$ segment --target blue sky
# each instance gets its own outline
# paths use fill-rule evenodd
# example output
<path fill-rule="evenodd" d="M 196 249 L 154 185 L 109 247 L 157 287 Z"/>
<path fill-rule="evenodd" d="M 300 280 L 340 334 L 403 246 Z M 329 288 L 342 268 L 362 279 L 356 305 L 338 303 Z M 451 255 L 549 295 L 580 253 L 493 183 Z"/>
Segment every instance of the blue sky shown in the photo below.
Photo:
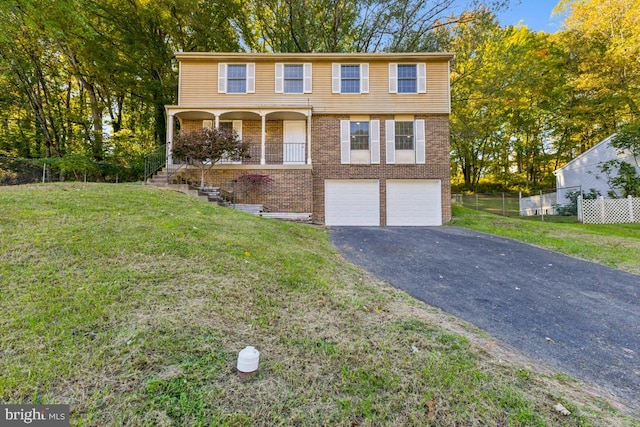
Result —
<path fill-rule="evenodd" d="M 509 9 L 498 14 L 498 18 L 503 26 L 510 25 L 517 25 L 521 20 L 529 29 L 537 31 L 544 31 L 549 33 L 553 33 L 559 30 L 562 19 L 558 17 L 551 18 L 552 11 L 559 2 L 559 0 L 521 0 L 519 3 L 518 0 L 512 0 L 512 5 Z"/>

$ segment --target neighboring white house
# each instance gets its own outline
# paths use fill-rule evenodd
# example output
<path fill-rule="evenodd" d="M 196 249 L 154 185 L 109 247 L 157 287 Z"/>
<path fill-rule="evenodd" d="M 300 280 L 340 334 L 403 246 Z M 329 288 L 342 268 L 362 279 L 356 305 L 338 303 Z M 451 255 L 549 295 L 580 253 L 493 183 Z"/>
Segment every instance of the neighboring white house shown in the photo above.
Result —
<path fill-rule="evenodd" d="M 589 193 L 591 189 L 595 189 L 601 195 L 605 198 L 609 197 L 608 193 L 611 189 L 607 181 L 607 176 L 601 170 L 601 166 L 606 162 L 615 159 L 633 164 L 640 171 L 634 158 L 631 153 L 619 153 L 609 144 L 615 134 L 605 139 L 572 160 L 562 167 L 553 172 L 556 177 L 557 200 L 560 204 L 567 200 L 565 194 L 570 191 L 576 191 L 576 187 L 580 187 L 582 192 Z"/>

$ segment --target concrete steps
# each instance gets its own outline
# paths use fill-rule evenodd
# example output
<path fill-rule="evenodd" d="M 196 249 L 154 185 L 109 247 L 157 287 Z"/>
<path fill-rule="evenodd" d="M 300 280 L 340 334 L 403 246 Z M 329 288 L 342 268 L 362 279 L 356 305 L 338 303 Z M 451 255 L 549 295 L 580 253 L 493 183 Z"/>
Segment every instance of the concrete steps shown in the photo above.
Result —
<path fill-rule="evenodd" d="M 238 210 L 256 215 L 258 215 L 262 213 L 264 209 L 264 206 L 260 204 L 232 204 L 228 206 L 230 207 L 237 210 Z"/>

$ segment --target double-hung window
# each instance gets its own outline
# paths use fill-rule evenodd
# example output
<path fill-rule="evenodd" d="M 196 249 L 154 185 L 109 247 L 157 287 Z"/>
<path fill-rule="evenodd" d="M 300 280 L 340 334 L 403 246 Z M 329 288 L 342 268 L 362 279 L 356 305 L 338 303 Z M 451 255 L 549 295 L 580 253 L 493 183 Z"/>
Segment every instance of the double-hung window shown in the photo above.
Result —
<path fill-rule="evenodd" d="M 341 86 L 340 93 L 360 93 L 360 65 L 341 65 Z"/>
<path fill-rule="evenodd" d="M 238 94 L 255 93 L 255 64 L 251 63 L 247 64 L 234 64 L 218 63 L 218 92 L 221 93 Z"/>
<path fill-rule="evenodd" d="M 386 164 L 425 164 L 426 158 L 426 140 L 425 135 L 426 131 L 424 119 L 415 119 L 411 120 L 407 117 L 398 117 L 398 120 L 386 120 L 385 125 L 386 151 Z"/>
<path fill-rule="evenodd" d="M 284 93 L 303 93 L 303 86 L 304 82 L 303 67 L 302 65 L 284 65 Z"/>
<path fill-rule="evenodd" d="M 389 66 L 389 93 L 408 94 L 426 93 L 426 63 L 410 64 L 403 64 L 391 63 Z"/>
<path fill-rule="evenodd" d="M 227 93 L 246 93 L 246 65 L 242 64 L 242 65 L 229 64 L 227 67 Z"/>
<path fill-rule="evenodd" d="M 351 150 L 369 150 L 369 121 L 351 121 L 350 124 L 350 146 Z"/>
<path fill-rule="evenodd" d="M 312 64 L 308 63 L 302 64 L 289 64 L 275 63 L 275 93 L 297 94 L 310 93 L 312 92 Z"/>
<path fill-rule="evenodd" d="M 417 93 L 417 76 L 416 65 L 409 65 L 399 64 L 397 68 L 398 76 L 398 93 Z"/>
<path fill-rule="evenodd" d="M 351 117 L 351 120 L 340 120 L 341 149 L 341 164 L 380 164 L 380 120 L 370 120 L 368 116 L 362 116 L 360 117 Z"/>
<path fill-rule="evenodd" d="M 369 66 L 365 63 L 360 64 L 333 64 L 332 69 L 332 93 L 349 94 L 361 94 L 369 92 Z"/>
<path fill-rule="evenodd" d="M 395 150 L 414 150 L 414 121 L 395 121 Z"/>

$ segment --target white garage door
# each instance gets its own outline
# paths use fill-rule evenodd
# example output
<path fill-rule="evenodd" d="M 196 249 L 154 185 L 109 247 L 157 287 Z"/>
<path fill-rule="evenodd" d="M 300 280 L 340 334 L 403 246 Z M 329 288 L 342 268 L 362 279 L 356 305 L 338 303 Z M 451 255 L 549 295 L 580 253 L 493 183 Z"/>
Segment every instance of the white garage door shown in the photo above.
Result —
<path fill-rule="evenodd" d="M 392 226 L 437 226 L 442 225 L 441 204 L 441 185 L 439 180 L 387 180 L 386 184 L 387 202 L 387 225 Z"/>
<path fill-rule="evenodd" d="M 325 224 L 335 226 L 380 226 L 380 213 L 379 180 L 325 180 Z"/>

